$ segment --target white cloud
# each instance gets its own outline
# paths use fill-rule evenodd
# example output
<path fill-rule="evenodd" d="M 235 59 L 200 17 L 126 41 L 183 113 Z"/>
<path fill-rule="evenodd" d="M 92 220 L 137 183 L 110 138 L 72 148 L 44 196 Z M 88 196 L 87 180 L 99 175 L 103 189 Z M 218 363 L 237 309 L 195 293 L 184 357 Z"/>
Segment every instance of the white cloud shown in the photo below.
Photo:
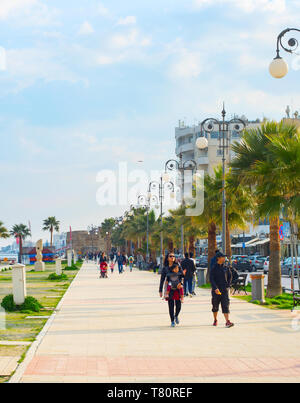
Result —
<path fill-rule="evenodd" d="M 1 81 L 9 88 L 8 92 L 18 92 L 34 84 L 38 80 L 43 80 L 44 82 L 59 81 L 66 81 L 71 83 L 75 83 L 81 80 L 78 76 L 67 69 L 63 63 L 60 63 L 60 57 L 56 54 L 48 50 L 37 48 L 30 48 L 28 49 L 15 49 L 7 50 L 7 68 L 6 75 L 1 78 Z"/>
<path fill-rule="evenodd" d="M 143 37 L 137 29 L 133 29 L 131 30 L 125 34 L 116 34 L 112 36 L 111 41 L 112 46 L 118 48 L 125 48 L 135 46 L 143 46 L 141 47 L 149 46 L 151 43 L 151 38 L 147 37 Z"/>
<path fill-rule="evenodd" d="M 17 19 L 21 25 L 31 25 L 42 26 L 56 23 L 55 22 L 55 19 L 59 13 L 57 9 L 50 8 L 40 0 L 0 0 L 0 20 Z"/>
<path fill-rule="evenodd" d="M 221 4 L 224 4 L 229 6 L 233 6 L 247 13 L 251 13 L 256 11 L 281 13 L 286 10 L 286 0 L 194 0 L 194 5 L 198 8 L 209 6 L 213 6 Z"/>
<path fill-rule="evenodd" d="M 107 8 L 101 3 L 99 3 L 97 7 L 97 14 L 105 17 L 109 15 L 109 11 L 108 8 Z"/>
<path fill-rule="evenodd" d="M 81 25 L 78 33 L 80 34 L 78 35 L 89 35 L 95 32 L 91 24 L 87 21 L 86 21 L 81 24 L 83 25 Z"/>
<path fill-rule="evenodd" d="M 181 53 L 176 56 L 177 60 L 172 64 L 170 71 L 170 76 L 175 79 L 179 78 L 186 79 L 193 78 L 197 78 L 203 70 L 201 56 L 198 52 L 194 52 L 186 50 L 182 50 Z"/>
<path fill-rule="evenodd" d="M 124 18 L 120 18 L 118 22 L 117 21 L 117 25 L 129 25 L 136 24 L 136 17 L 134 16 L 128 16 Z"/>

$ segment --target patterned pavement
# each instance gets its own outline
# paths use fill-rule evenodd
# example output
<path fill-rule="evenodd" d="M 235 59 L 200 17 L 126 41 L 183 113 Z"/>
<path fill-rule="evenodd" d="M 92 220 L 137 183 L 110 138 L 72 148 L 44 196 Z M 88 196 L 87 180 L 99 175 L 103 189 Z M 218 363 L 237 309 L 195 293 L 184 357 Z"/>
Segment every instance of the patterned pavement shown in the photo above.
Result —
<path fill-rule="evenodd" d="M 47 329 L 37 349 L 15 379 L 21 382 L 279 382 L 300 382 L 300 312 L 299 316 L 299 326 L 295 326 L 295 319 L 290 312 L 273 311 L 235 299 L 231 300 L 232 320 L 236 326 L 227 330 L 224 325 L 224 318 L 220 315 L 218 328 L 212 327 L 212 318 L 210 302 L 210 291 L 198 289 L 196 297 L 186 299 L 182 311 L 180 325 L 170 329 L 167 304 L 158 297 L 158 276 L 148 272 L 128 271 L 121 275 L 116 272 L 107 279 L 100 279 L 96 265 L 85 263 L 67 292 L 59 310 Z"/>

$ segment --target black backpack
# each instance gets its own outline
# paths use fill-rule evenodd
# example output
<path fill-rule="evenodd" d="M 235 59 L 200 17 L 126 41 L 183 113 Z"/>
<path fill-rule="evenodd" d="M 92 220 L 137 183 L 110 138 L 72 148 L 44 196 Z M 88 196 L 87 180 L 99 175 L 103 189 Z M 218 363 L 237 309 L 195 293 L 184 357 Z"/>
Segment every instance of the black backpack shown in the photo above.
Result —
<path fill-rule="evenodd" d="M 172 273 L 169 275 L 168 276 L 168 283 L 169 283 L 171 287 L 171 291 L 172 289 L 173 291 L 178 289 L 178 284 L 180 284 L 181 283 L 180 278 L 180 276 L 178 274 Z"/>

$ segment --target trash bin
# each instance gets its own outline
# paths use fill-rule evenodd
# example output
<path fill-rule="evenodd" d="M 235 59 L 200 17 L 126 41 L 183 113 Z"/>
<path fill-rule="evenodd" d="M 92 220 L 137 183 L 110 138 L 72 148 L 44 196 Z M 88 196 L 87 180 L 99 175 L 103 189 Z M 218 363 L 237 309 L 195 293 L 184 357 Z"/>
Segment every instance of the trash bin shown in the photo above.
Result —
<path fill-rule="evenodd" d="M 265 278 L 264 274 L 251 274 L 250 277 L 252 281 L 252 301 L 259 301 L 262 303 L 266 302 L 265 301 L 264 294 L 264 278 Z"/>
<path fill-rule="evenodd" d="M 201 286 L 206 284 L 206 282 L 207 268 L 197 268 L 196 270 L 197 282 L 197 286 Z"/>

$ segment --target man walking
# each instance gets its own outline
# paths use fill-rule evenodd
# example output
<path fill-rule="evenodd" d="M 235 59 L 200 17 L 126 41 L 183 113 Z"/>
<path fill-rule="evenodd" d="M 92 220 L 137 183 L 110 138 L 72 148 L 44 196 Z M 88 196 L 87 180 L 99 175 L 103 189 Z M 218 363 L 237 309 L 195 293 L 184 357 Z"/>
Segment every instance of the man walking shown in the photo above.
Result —
<path fill-rule="evenodd" d="M 221 304 L 222 309 L 226 322 L 226 327 L 229 328 L 235 325 L 229 320 L 229 307 L 230 303 L 229 296 L 229 292 L 232 276 L 230 268 L 224 265 L 225 259 L 226 256 L 222 253 L 218 252 L 215 257 L 216 257 L 216 262 L 210 269 L 210 281 L 212 288 L 212 310 L 214 318 L 213 327 L 218 325 L 217 315 L 218 317 L 219 305 Z"/>
<path fill-rule="evenodd" d="M 193 260 L 189 258 L 189 254 L 185 252 L 185 259 L 182 260 L 181 265 L 184 275 L 184 292 L 185 296 L 189 296 L 192 297 L 193 295 L 193 277 L 196 270 L 195 264 Z"/>
<path fill-rule="evenodd" d="M 123 254 L 122 256 L 120 252 L 117 253 L 116 261 L 118 265 L 119 274 L 121 274 L 123 271 Z"/>

